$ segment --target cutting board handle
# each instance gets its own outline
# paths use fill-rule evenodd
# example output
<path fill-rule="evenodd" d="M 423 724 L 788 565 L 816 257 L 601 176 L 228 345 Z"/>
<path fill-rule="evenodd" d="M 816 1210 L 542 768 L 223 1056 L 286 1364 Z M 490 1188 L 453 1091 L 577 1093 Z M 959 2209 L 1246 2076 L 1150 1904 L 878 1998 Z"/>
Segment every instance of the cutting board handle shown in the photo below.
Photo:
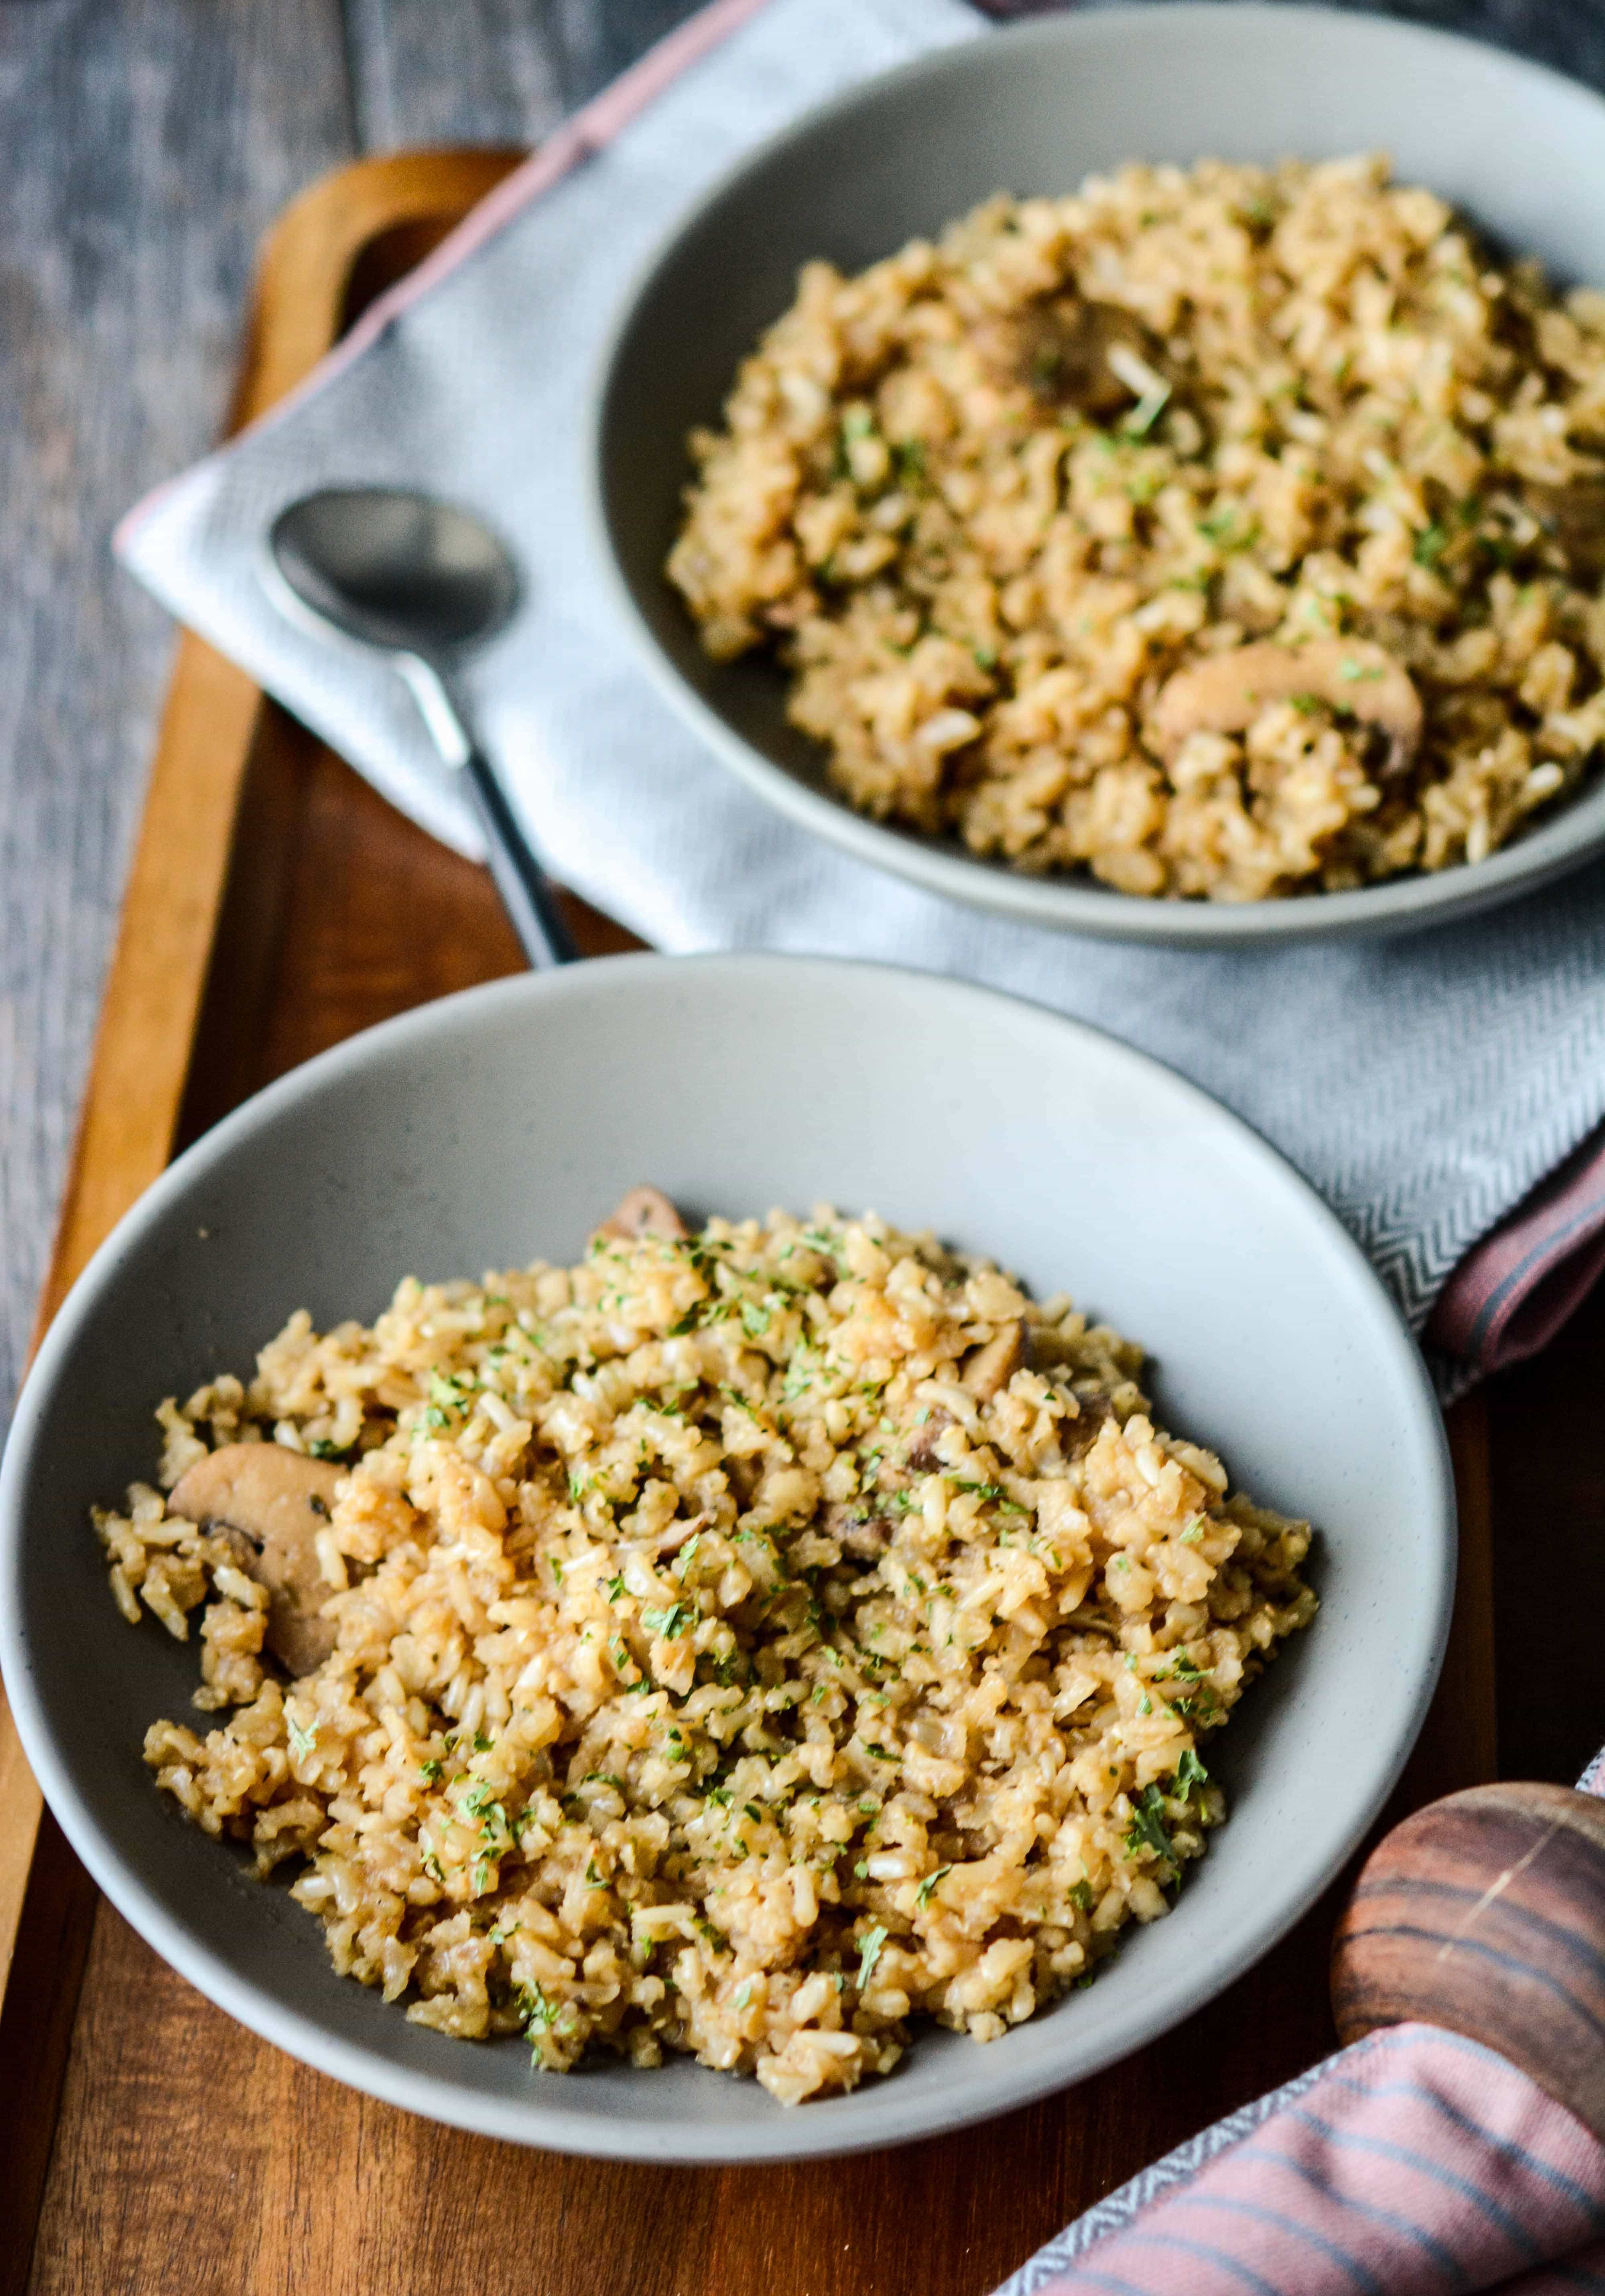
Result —
<path fill-rule="evenodd" d="M 1500 1783 L 1477 1787 L 1430 1804 L 1396 1825 L 1368 1859 L 1335 1936 L 1331 1972 L 1332 2000 L 1339 2036 L 1346 2045 L 1380 2027 L 1420 2020 L 1483 2042 L 1514 2064 L 1605 2140 L 1605 1801 L 1558 1785 Z"/>

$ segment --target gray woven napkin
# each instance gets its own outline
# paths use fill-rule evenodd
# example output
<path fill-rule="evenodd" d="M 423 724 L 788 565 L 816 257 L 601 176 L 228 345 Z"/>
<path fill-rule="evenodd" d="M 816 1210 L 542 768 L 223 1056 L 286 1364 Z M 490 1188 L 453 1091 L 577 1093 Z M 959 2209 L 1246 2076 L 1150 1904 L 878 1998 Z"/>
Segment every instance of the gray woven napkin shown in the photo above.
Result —
<path fill-rule="evenodd" d="M 603 98 L 402 299 L 289 405 L 139 507 L 118 537 L 126 563 L 176 613 L 238 661 L 428 830 L 471 853 L 475 833 L 394 676 L 356 652 L 323 645 L 282 619 L 261 584 L 262 536 L 278 507 L 319 482 L 418 482 L 482 510 L 522 551 L 531 578 L 519 622 L 475 668 L 471 690 L 487 745 L 553 872 L 649 940 L 669 951 L 757 946 L 871 956 L 981 980 L 1093 1021 L 1167 1061 L 1235 1108 L 1303 1168 L 1366 1249 L 1418 1332 L 1448 1271 L 1605 1116 L 1605 871 L 1594 868 L 1488 919 L 1388 944 L 1189 955 L 1077 940 L 968 913 L 840 857 L 773 814 L 717 765 L 661 703 L 624 650 L 594 559 L 585 507 L 585 418 L 606 328 L 633 275 L 690 199 L 759 139 L 843 85 L 929 47 L 987 32 L 960 0 L 721 0 Z"/>

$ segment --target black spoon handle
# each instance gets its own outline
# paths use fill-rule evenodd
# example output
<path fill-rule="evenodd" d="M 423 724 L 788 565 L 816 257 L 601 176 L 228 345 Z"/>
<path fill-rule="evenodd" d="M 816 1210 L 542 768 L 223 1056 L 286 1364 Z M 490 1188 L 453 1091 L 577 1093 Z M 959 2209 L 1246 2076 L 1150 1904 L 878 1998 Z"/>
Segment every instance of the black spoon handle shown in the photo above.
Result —
<path fill-rule="evenodd" d="M 490 763 L 471 743 L 462 767 L 487 840 L 489 867 L 511 921 L 533 969 L 547 970 L 578 960 L 579 953 L 558 909 L 553 890 L 528 843 Z"/>

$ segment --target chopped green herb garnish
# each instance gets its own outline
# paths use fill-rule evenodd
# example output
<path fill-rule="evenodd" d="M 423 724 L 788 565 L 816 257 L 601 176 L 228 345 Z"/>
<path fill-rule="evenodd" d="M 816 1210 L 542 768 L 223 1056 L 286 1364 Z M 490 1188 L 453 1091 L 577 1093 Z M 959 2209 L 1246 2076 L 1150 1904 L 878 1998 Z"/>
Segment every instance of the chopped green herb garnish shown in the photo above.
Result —
<path fill-rule="evenodd" d="M 1151 1848 L 1159 1857 L 1169 1858 L 1173 1854 L 1171 1841 L 1164 1824 L 1164 1798 L 1157 1786 L 1151 1784 L 1134 1801 L 1134 1818 L 1126 1836 L 1126 1845 L 1128 1854 L 1134 1854 L 1143 1847 Z"/>
<path fill-rule="evenodd" d="M 1188 1800 L 1194 1788 L 1200 1788 L 1208 1782 L 1208 1772 L 1194 1751 L 1190 1748 L 1184 1750 L 1178 1763 L 1175 1777 L 1175 1790 L 1176 1797 L 1184 1802 Z"/>
<path fill-rule="evenodd" d="M 1010 1497 L 1001 1485 L 992 1482 L 980 1482 L 955 1478 L 952 1479 L 957 1490 L 979 1496 L 985 1501 L 997 1505 L 1003 1512 L 1022 1514 L 1029 1513 L 1030 1509 Z"/>
<path fill-rule="evenodd" d="M 667 1608 L 643 1608 L 640 1615 L 642 1624 L 649 1633 L 662 1640 L 670 1641 L 679 1638 L 689 1629 L 698 1614 L 693 1604 L 677 1603 Z"/>
<path fill-rule="evenodd" d="M 872 1928 L 859 1939 L 861 1958 L 856 1982 L 861 1994 L 868 1987 L 888 1935 L 887 1928 L 877 1926 Z"/>
<path fill-rule="evenodd" d="M 951 1870 L 950 1865 L 945 1865 L 920 1882 L 916 1893 L 916 1904 L 922 1908 L 929 1906 L 933 1893 L 939 1882 Z"/>
<path fill-rule="evenodd" d="M 1140 398 L 1123 425 L 1126 434 L 1134 439 L 1147 437 L 1172 395 L 1169 385 L 1162 385 L 1158 389 L 1148 391 Z"/>
<path fill-rule="evenodd" d="M 517 2005 L 525 2021 L 525 2033 L 528 2038 L 537 2031 L 548 2030 L 555 2023 L 560 2008 L 549 1999 L 536 1980 L 520 1988 L 515 1997 Z"/>
<path fill-rule="evenodd" d="M 925 441 L 917 439 L 896 442 L 893 450 L 899 478 L 905 486 L 922 488 L 928 481 Z"/>

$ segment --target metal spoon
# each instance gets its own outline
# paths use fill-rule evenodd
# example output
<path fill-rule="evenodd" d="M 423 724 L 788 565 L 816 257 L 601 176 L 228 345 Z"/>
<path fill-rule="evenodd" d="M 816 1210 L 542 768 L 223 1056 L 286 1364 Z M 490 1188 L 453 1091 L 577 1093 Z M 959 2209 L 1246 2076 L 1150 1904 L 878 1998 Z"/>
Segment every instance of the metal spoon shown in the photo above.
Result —
<path fill-rule="evenodd" d="M 443 763 L 463 775 L 485 833 L 493 878 L 532 966 L 543 970 L 576 960 L 577 951 L 557 909 L 552 887 L 526 840 L 491 767 L 470 735 L 452 676 L 467 654 L 504 626 L 517 602 L 520 586 L 514 561 L 499 538 L 475 515 L 421 493 L 377 488 L 331 488 L 305 496 L 277 515 L 268 536 L 272 561 L 296 601 L 317 620 L 384 652 L 407 685 Z"/>

